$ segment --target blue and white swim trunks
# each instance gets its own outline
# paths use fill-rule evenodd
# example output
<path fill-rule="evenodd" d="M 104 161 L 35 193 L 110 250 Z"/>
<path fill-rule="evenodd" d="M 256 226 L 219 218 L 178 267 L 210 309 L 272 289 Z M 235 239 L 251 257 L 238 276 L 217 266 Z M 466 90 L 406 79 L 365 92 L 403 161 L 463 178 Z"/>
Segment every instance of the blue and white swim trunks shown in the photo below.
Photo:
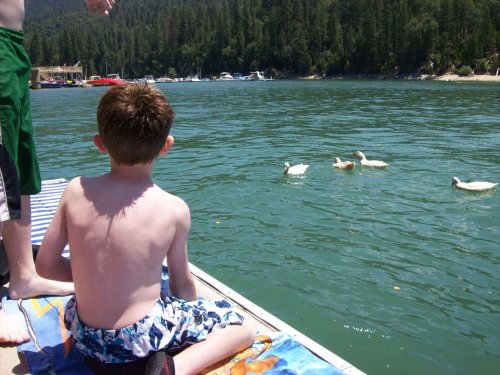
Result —
<path fill-rule="evenodd" d="M 242 325 L 244 318 L 234 310 L 230 303 L 224 300 L 217 301 L 201 300 L 189 302 L 172 297 L 162 297 L 155 305 L 149 314 L 135 324 L 119 329 L 99 329 L 90 327 L 79 321 L 76 309 L 77 302 L 74 296 L 67 304 L 64 317 L 66 328 L 70 331 L 76 347 L 83 355 L 92 357 L 102 362 L 111 363 L 124 363 L 143 358 L 156 351 L 163 350 L 173 352 L 204 340 L 210 332 L 220 329 L 233 324 Z"/>

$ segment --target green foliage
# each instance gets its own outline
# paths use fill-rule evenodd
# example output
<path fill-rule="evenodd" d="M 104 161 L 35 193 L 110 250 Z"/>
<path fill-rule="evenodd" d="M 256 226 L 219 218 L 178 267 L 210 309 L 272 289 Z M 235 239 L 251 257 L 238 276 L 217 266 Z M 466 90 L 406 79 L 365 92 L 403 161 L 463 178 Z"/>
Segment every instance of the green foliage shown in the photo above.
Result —
<path fill-rule="evenodd" d="M 497 15 L 500 10 L 498 0 L 282 0 L 278 1 L 258 0 L 119 0 L 109 17 L 90 16 L 82 0 L 26 0 L 25 45 L 34 65 L 52 65 L 73 64 L 80 60 L 86 74 L 122 73 L 127 77 L 141 77 L 146 74 L 187 76 L 201 70 L 204 76 L 218 75 L 221 71 L 244 72 L 266 69 L 287 75 L 324 74 L 398 73 L 421 71 L 430 74 L 452 71 L 455 66 L 467 65 L 479 72 L 495 73 L 498 68 L 498 50 L 500 35 Z"/>
<path fill-rule="evenodd" d="M 486 74 L 488 71 L 488 67 L 489 63 L 488 60 L 484 59 L 480 59 L 480 60 L 477 64 L 475 71 L 476 72 L 479 74 Z"/>
<path fill-rule="evenodd" d="M 470 76 L 474 74 L 474 73 L 471 67 L 467 66 L 468 65 L 463 65 L 457 72 L 459 76 L 464 76 L 462 77 L 469 76 Z"/>
<path fill-rule="evenodd" d="M 493 74 L 498 74 L 500 69 L 500 61 L 499 54 L 497 53 L 495 54 L 494 54 L 489 57 L 487 66 L 488 68 L 488 73 Z"/>

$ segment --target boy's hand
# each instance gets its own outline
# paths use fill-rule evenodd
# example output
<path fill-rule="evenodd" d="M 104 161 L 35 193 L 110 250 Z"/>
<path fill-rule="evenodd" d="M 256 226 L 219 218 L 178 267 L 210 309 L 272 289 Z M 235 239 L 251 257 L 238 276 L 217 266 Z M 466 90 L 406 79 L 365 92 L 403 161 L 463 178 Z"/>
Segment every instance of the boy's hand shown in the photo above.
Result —
<path fill-rule="evenodd" d="M 91 14 L 106 15 L 108 15 L 112 8 L 115 3 L 115 0 L 86 0 L 86 3 L 89 10 Z"/>

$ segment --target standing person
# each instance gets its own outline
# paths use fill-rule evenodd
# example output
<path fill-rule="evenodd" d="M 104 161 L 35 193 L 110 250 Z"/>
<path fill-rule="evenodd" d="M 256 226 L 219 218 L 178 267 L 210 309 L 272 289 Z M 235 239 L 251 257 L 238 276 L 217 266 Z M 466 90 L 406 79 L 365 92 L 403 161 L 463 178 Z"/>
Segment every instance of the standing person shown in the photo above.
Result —
<path fill-rule="evenodd" d="M 93 139 L 99 151 L 109 155 L 110 172 L 94 178 L 79 177 L 72 180 L 65 189 L 53 219 L 46 232 L 36 260 L 37 271 L 42 275 L 57 280 L 74 282 L 75 295 L 66 305 L 65 322 L 79 351 L 84 355 L 108 363 L 124 363 L 140 359 L 164 349 L 169 353 L 183 349 L 174 359 L 176 374 L 194 374 L 214 363 L 250 346 L 256 334 L 255 322 L 235 311 L 227 301 L 197 301 L 194 281 L 189 269 L 187 247 L 190 224 L 190 210 L 183 200 L 163 190 L 152 182 L 151 173 L 156 158 L 167 154 L 175 140 L 169 133 L 174 114 L 164 95 L 156 88 L 141 84 L 127 84 L 112 87 L 102 96 L 97 109 L 98 134 Z M 161 295 L 161 281 L 162 263 L 166 256 L 168 267 L 171 296 Z M 71 249 L 70 261 L 61 255 L 68 242 Z"/>
<path fill-rule="evenodd" d="M 40 173 L 33 140 L 30 96 L 28 83 L 31 72 L 31 63 L 23 47 L 23 36 L 22 27 L 25 13 L 24 0 L 0 0 L 0 232 L 4 243 L 10 270 L 9 296 L 14 299 L 25 298 L 46 294 L 65 295 L 73 292 L 73 284 L 63 283 L 42 278 L 36 273 L 31 246 L 31 216 L 30 195 L 40 193 L 41 185 Z M 9 319 L 0 306 L 0 344 L 19 344 L 29 340 L 29 335 Z M 86 0 L 89 10 L 94 13 L 105 15 L 113 8 L 114 0 Z"/>

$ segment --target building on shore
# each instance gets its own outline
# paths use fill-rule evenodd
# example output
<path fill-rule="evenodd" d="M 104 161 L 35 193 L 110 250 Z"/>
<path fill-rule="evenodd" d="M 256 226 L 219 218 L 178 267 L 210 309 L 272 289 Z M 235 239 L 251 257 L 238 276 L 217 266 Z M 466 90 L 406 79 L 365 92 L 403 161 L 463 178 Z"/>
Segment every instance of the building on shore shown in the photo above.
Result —
<path fill-rule="evenodd" d="M 71 66 L 56 66 L 36 67 L 32 67 L 31 74 L 31 78 L 30 85 L 32 89 L 38 89 L 42 88 L 42 82 L 62 82 L 66 83 L 71 82 L 75 83 L 83 81 L 82 68 L 78 63 Z"/>

